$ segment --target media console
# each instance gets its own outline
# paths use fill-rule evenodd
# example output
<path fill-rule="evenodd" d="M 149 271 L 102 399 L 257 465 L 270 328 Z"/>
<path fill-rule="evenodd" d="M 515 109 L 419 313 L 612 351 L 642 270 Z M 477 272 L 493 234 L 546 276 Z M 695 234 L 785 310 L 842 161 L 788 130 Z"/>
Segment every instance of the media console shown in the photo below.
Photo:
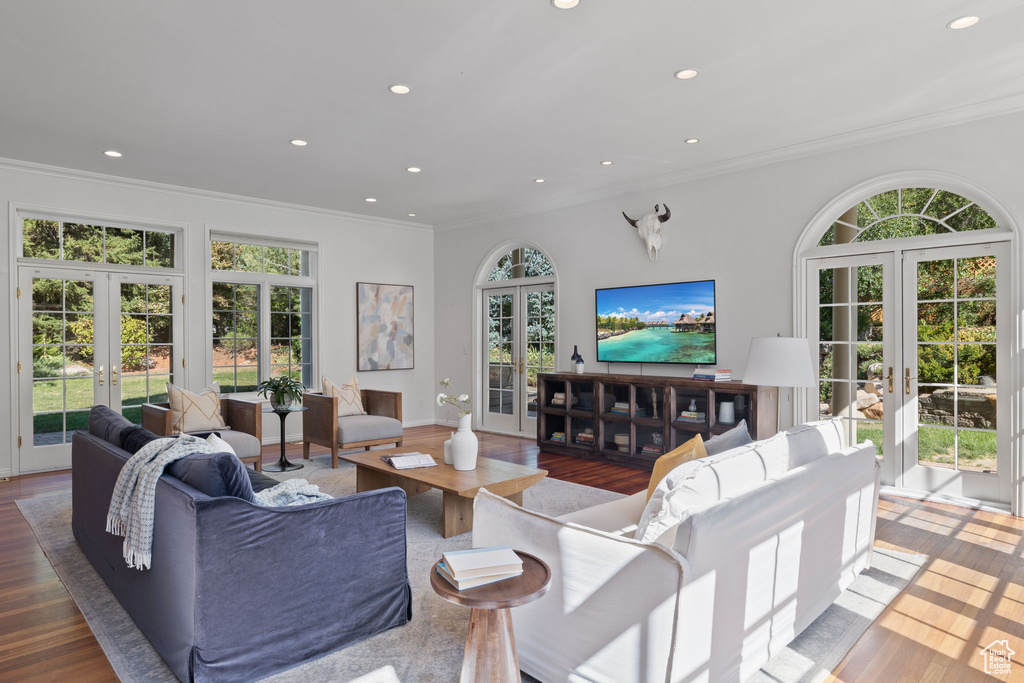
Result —
<path fill-rule="evenodd" d="M 712 382 L 674 377 L 598 374 L 547 373 L 538 375 L 537 444 L 545 451 L 650 470 L 659 455 L 656 449 L 667 452 L 700 433 L 705 440 L 734 427 L 736 423 L 722 423 L 717 419 L 721 402 L 735 402 L 738 396 L 744 405 L 735 411 L 736 422 L 745 418 L 752 439 L 763 439 L 777 432 L 778 388 L 748 385 L 738 382 Z M 692 405 L 699 417 L 680 419 L 681 412 L 689 412 Z M 551 439 L 559 433 L 564 434 L 564 442 Z M 556 393 L 564 396 L 563 400 L 556 399 Z"/>

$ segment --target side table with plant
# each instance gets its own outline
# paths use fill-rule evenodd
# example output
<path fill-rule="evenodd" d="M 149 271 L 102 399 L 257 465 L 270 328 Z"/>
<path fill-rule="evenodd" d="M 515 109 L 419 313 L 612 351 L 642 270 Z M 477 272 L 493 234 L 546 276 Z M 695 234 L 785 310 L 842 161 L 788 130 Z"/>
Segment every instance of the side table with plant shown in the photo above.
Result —
<path fill-rule="evenodd" d="M 297 403 L 301 402 L 305 389 L 303 383 L 286 375 L 263 380 L 256 388 L 258 393 L 265 398 L 269 398 L 272 408 L 276 410 L 288 409 Z"/>

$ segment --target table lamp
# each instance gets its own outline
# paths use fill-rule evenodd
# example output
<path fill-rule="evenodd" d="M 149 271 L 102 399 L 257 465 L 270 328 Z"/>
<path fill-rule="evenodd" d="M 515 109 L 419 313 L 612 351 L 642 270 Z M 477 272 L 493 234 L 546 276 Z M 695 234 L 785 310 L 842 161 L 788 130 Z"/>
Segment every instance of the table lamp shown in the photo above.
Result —
<path fill-rule="evenodd" d="M 816 387 L 817 381 L 810 355 L 808 339 L 777 336 L 752 338 L 749 349 L 743 380 L 744 384 L 780 387 Z M 781 409 L 781 402 L 777 402 L 777 429 L 779 428 Z"/>

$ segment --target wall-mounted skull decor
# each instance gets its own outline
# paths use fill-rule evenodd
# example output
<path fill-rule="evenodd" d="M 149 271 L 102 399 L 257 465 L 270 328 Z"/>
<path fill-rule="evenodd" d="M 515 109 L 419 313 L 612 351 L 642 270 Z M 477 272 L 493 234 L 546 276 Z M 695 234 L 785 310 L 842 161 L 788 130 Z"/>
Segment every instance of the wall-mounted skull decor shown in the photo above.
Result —
<path fill-rule="evenodd" d="M 660 205 L 656 205 L 653 213 L 646 214 L 637 220 L 632 219 L 623 212 L 625 218 L 637 231 L 640 237 L 644 240 L 650 259 L 655 262 L 658 256 L 658 252 L 662 246 L 661 225 L 671 217 L 671 211 L 666 204 L 664 214 L 658 215 Z"/>

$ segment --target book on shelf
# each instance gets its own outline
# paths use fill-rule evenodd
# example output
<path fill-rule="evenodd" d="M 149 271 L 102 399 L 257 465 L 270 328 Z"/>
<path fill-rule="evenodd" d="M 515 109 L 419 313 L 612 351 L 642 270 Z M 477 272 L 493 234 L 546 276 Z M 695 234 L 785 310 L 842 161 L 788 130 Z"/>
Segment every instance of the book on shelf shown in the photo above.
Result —
<path fill-rule="evenodd" d="M 692 379 L 708 381 L 726 381 L 731 380 L 731 370 L 728 369 L 718 370 L 707 368 L 699 368 L 693 372 Z"/>
<path fill-rule="evenodd" d="M 664 451 L 661 447 L 653 445 L 647 445 L 642 448 L 641 455 L 662 455 Z"/>
<path fill-rule="evenodd" d="M 438 463 L 430 455 L 417 452 L 388 456 L 380 456 L 382 461 L 386 462 L 396 469 L 403 470 L 417 468 L 437 466 Z"/>
<path fill-rule="evenodd" d="M 703 421 L 706 417 L 706 413 L 701 411 L 682 411 L 679 416 L 679 419 L 686 420 L 698 420 Z"/>
<path fill-rule="evenodd" d="M 566 439 L 565 433 L 560 431 L 556 431 L 551 433 L 550 441 L 554 442 L 565 443 Z"/>
<path fill-rule="evenodd" d="M 522 560 L 509 546 L 494 546 L 489 547 L 443 552 L 442 559 L 448 572 L 456 579 L 461 580 L 506 573 L 522 571 Z"/>
<path fill-rule="evenodd" d="M 523 573 L 521 568 L 517 571 L 508 572 L 460 580 L 453 577 L 450 573 L 443 560 L 437 566 L 437 570 L 438 574 L 460 591 L 505 580 L 519 576 Z"/>

